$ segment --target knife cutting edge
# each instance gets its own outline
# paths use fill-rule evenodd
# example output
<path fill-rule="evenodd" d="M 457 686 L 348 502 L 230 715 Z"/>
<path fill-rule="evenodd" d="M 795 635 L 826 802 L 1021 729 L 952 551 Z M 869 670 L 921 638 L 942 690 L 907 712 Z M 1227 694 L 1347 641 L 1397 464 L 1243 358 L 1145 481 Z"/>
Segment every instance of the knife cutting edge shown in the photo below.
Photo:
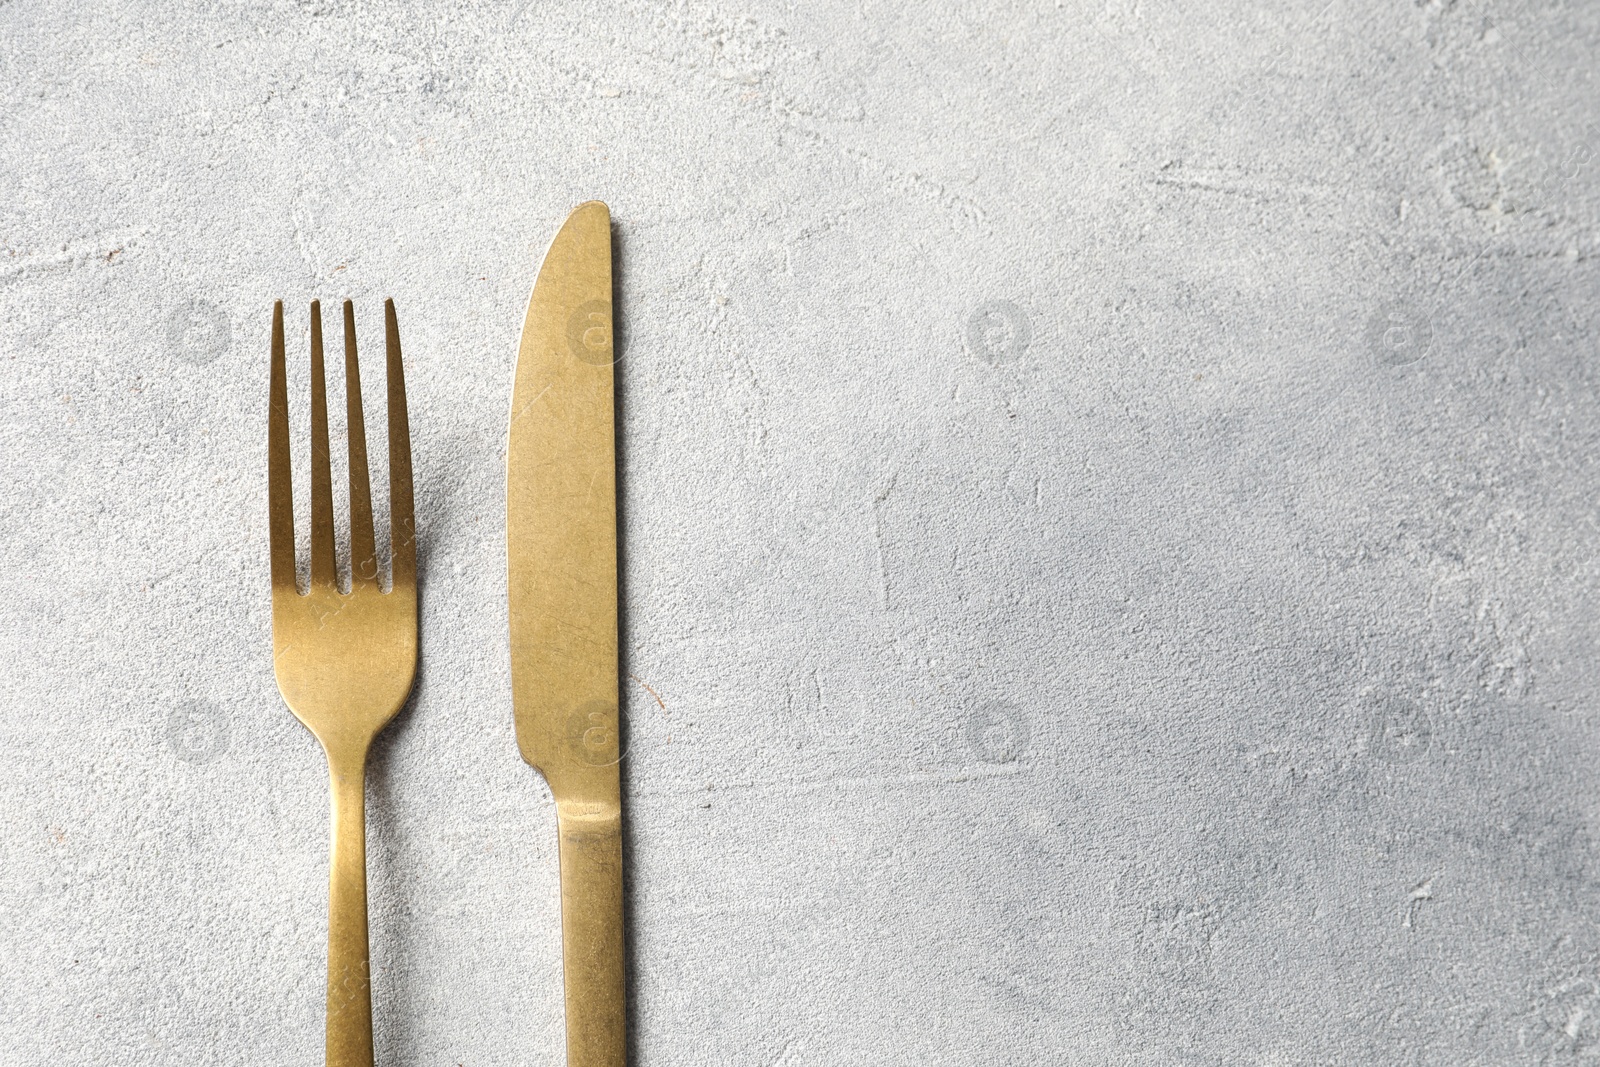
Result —
<path fill-rule="evenodd" d="M 619 718 L 611 242 L 609 209 L 592 200 L 571 211 L 544 258 L 529 304 L 519 348 L 509 430 L 507 519 L 509 619 L 514 714 L 520 753 L 545 776 L 556 804 L 559 850 L 567 1067 L 622 1067 L 625 1049 Z"/>

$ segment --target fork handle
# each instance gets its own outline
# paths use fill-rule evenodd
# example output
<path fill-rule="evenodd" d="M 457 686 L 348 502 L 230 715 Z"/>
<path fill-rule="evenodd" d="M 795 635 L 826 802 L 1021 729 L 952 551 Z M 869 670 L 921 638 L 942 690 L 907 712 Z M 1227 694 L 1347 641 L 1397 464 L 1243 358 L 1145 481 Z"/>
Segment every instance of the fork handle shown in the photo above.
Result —
<path fill-rule="evenodd" d="M 365 855 L 364 778 L 366 752 L 349 755 L 329 754 L 332 806 L 328 959 L 325 1050 L 327 1067 L 373 1067 L 374 1060 L 370 994 L 370 980 Z"/>
<path fill-rule="evenodd" d="M 622 869 L 620 803 L 601 805 L 561 803 L 557 805 L 558 822 L 567 1067 L 623 1067 L 626 1058 L 625 1045 Z"/>

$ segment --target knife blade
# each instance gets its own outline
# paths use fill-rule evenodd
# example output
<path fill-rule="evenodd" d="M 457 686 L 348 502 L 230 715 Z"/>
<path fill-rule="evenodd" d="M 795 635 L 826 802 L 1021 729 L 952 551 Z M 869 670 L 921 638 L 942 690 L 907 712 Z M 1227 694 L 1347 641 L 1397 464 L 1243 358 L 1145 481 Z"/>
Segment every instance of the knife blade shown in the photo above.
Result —
<path fill-rule="evenodd" d="M 568 1067 L 620 1067 L 625 1061 L 618 661 L 611 243 L 609 209 L 593 200 L 573 210 L 550 245 L 533 288 L 519 348 L 509 430 L 507 519 L 508 595 L 514 717 L 520 753 L 546 778 L 557 806 L 567 1057 Z"/>

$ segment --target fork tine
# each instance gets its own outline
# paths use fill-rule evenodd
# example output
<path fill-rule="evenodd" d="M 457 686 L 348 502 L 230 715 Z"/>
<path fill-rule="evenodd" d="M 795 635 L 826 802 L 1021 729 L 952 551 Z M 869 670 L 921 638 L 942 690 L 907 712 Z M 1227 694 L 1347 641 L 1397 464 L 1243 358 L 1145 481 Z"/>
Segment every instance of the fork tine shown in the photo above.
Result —
<path fill-rule="evenodd" d="M 319 301 L 312 301 L 311 309 L 311 493 L 310 582 L 312 586 L 336 584 L 336 568 L 331 480 L 331 469 L 325 384 L 322 326 Z"/>
<path fill-rule="evenodd" d="M 350 541 L 352 585 L 376 585 L 378 581 L 378 564 L 376 556 L 367 452 L 352 300 L 346 300 L 343 305 L 350 492 Z"/>
<path fill-rule="evenodd" d="M 412 467 L 407 408 L 399 334 L 393 299 L 386 299 L 385 316 L 387 357 L 388 429 L 391 530 L 392 588 L 415 587 L 416 563 Z"/>
<path fill-rule="evenodd" d="M 283 303 L 277 300 L 274 304 L 271 333 L 268 445 L 270 576 L 273 588 L 296 589 L 294 530 L 283 314 Z"/>

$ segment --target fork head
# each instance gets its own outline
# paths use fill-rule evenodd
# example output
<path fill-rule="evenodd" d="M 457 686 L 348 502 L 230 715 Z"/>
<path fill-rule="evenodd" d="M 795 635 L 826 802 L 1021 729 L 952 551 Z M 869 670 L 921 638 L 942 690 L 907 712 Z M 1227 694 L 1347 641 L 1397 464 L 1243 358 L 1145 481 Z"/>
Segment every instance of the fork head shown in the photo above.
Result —
<path fill-rule="evenodd" d="M 338 587 L 320 304 L 311 304 L 311 382 L 310 573 L 308 590 L 302 594 L 297 586 L 282 302 L 273 307 L 269 433 L 269 506 L 274 663 L 279 689 L 290 709 L 319 739 L 330 756 L 364 756 L 368 743 L 403 705 L 414 680 L 417 646 L 417 597 L 411 457 L 401 354 L 393 300 L 385 303 L 386 326 L 391 550 L 391 590 L 381 591 L 374 531 L 352 303 L 344 302 L 345 357 L 350 491 L 350 591 Z"/>

